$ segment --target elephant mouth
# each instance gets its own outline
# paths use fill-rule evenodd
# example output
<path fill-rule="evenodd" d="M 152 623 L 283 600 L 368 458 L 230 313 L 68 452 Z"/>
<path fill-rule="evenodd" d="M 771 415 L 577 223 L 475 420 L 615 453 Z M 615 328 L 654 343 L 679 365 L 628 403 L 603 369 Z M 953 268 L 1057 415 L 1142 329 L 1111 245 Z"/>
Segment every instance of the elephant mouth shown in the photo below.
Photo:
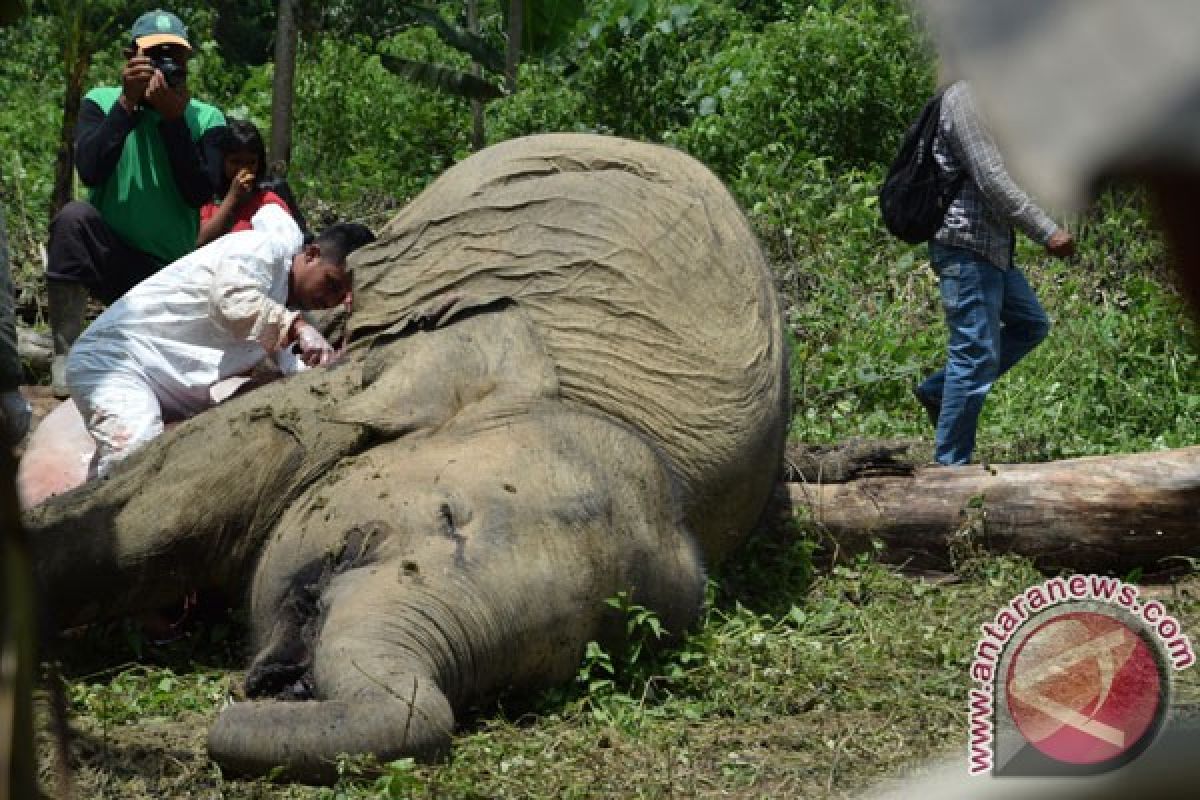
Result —
<path fill-rule="evenodd" d="M 301 701 L 315 699 L 316 689 L 312 656 L 324 618 L 322 596 L 334 578 L 350 570 L 370 565 L 376 558 L 380 544 L 392 533 L 390 526 L 381 520 L 350 528 L 346 533 L 340 548 L 335 552 L 310 562 L 293 575 L 279 605 L 274 625 L 266 644 L 260 651 L 247 672 L 244 685 L 247 698 L 271 698 L 282 701 Z"/>
<path fill-rule="evenodd" d="M 245 689 L 247 696 L 253 698 L 271 698 L 281 701 L 303 701 L 315 699 L 315 687 L 310 663 L 291 664 L 283 663 L 268 663 L 249 673 L 246 678 Z"/>
<path fill-rule="evenodd" d="M 266 647 L 261 650 L 248 669 L 244 684 L 246 696 L 250 698 L 272 698 L 283 701 L 296 701 L 309 700 L 315 698 L 315 682 L 312 669 L 312 655 L 319 623 L 319 593 L 329 578 L 323 576 L 317 583 L 309 583 L 298 576 L 289 590 Z M 310 575 L 313 570 L 304 570 Z"/>

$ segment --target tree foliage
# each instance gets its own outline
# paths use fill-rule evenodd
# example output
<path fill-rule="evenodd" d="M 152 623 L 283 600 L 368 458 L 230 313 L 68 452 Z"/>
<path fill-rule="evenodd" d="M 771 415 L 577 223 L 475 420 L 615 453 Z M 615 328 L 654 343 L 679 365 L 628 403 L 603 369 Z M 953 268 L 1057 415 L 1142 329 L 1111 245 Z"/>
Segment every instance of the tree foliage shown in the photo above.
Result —
<path fill-rule="evenodd" d="M 777 156 L 790 160 L 820 157 L 847 167 L 862 167 L 887 162 L 912 116 L 932 90 L 932 65 L 909 16 L 880 8 L 880 0 L 831 0 L 806 5 L 794 18 L 769 23 L 762 30 L 740 34 L 709 62 L 691 70 L 693 90 L 687 101 L 693 113 L 689 124 L 672 137 L 673 141 L 698 156 L 731 180 L 737 178 L 747 158 L 778 145 Z"/>

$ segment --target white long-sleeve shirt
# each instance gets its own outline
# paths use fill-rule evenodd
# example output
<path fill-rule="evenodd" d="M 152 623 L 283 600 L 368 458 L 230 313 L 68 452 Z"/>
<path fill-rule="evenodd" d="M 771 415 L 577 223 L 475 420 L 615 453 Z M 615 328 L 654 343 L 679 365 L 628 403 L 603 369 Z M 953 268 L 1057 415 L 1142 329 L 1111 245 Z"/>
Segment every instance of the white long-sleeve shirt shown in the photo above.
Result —
<path fill-rule="evenodd" d="M 281 348 L 297 313 L 285 308 L 292 260 L 303 246 L 303 236 L 292 217 L 278 206 L 268 205 L 253 217 L 253 230 L 228 234 L 167 266 L 128 292 L 93 322 L 74 344 L 68 358 L 68 382 L 72 387 L 98 384 L 108 376 L 137 379 L 150 387 L 158 397 L 165 417 L 188 417 L 209 406 L 209 387 L 221 380 L 247 371 Z"/>

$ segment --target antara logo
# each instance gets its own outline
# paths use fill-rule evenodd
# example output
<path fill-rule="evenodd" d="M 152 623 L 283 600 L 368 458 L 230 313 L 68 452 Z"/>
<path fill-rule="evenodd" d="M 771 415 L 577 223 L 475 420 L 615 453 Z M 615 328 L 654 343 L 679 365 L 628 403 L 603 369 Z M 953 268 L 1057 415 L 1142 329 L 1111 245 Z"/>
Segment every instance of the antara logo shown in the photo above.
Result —
<path fill-rule="evenodd" d="M 1179 624 L 1158 601 L 1142 602 L 1139 588 L 1112 577 L 1077 575 L 1050 579 L 1021 593 L 985 624 L 970 668 L 968 770 L 971 775 L 1080 775 L 1107 772 L 1133 760 L 1149 746 L 1163 726 L 1169 704 L 1171 673 L 1194 665 L 1195 658 L 1191 643 Z"/>

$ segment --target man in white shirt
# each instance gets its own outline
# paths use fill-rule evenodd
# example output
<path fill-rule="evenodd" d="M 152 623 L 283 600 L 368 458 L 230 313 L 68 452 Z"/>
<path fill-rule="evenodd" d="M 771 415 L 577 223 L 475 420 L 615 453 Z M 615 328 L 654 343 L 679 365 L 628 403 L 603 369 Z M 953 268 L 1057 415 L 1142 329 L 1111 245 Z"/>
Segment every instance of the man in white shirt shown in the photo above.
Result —
<path fill-rule="evenodd" d="M 273 357 L 286 374 L 308 366 L 324 365 L 334 356 L 330 344 L 295 310 L 330 308 L 347 301 L 351 287 L 344 260 L 351 251 L 375 238 L 364 226 L 343 224 L 330 227 L 307 246 L 292 216 L 277 206 L 266 206 L 255 215 L 252 230 L 229 234 L 169 265 L 128 292 L 96 319 L 76 342 L 68 357 L 67 378 L 71 393 L 97 446 L 91 474 L 106 475 L 114 463 L 162 433 L 164 421 L 187 418 L 211 406 L 209 389 L 221 380 L 248 372 L 266 358 Z M 299 352 L 299 363 L 290 351 L 293 345 Z"/>

